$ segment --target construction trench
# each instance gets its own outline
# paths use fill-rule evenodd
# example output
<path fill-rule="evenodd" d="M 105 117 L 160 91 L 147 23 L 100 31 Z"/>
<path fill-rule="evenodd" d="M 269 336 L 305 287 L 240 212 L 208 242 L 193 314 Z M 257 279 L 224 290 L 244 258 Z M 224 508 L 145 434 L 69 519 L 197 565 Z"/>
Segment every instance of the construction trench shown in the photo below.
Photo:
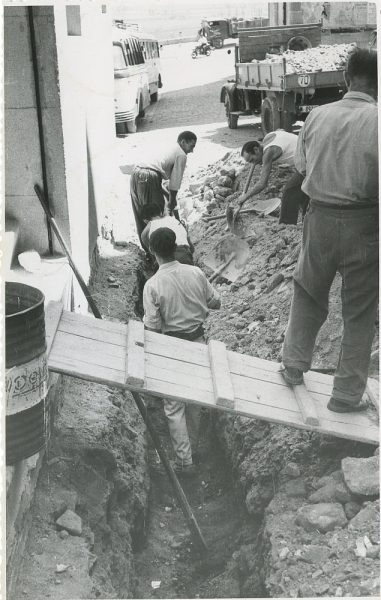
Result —
<path fill-rule="evenodd" d="M 379 596 L 379 509 L 378 488 L 370 485 L 378 471 L 378 450 L 374 446 L 215 411 L 203 410 L 197 448 L 197 478 L 181 482 L 207 544 L 209 553 L 203 557 L 194 545 L 174 493 L 130 394 L 119 390 L 69 377 L 62 377 L 55 426 L 35 494 L 30 533 L 12 598 L 219 598 L 252 597 Z M 222 310 L 210 315 L 207 322 L 207 337 L 223 341 L 228 349 L 275 361 L 279 360 L 292 292 L 292 273 L 300 248 L 301 226 L 279 226 L 276 214 L 263 217 L 253 214 L 246 217 L 250 258 L 242 274 L 233 284 L 222 276 L 214 282 L 222 297 Z M 92 293 L 104 319 L 123 322 L 142 316 L 141 292 L 147 276 L 141 250 L 134 244 L 114 248 L 110 240 L 102 240 L 91 284 Z M 189 221 L 196 263 L 210 273 L 204 262 L 217 242 L 225 235 L 225 219 L 207 222 L 198 218 L 200 212 L 216 215 L 226 211 L 225 197 L 204 199 L 206 188 L 229 170 L 236 195 L 242 190 L 247 172 L 235 150 L 215 164 L 193 176 L 179 203 Z M 334 281 L 330 315 L 317 340 L 314 366 L 328 369 L 337 362 L 341 335 L 340 280 Z M 170 458 L 174 458 L 160 400 L 148 398 L 145 406 Z M 286 170 L 274 170 L 264 198 L 278 196 L 288 174 Z M 71 510 L 71 526 L 59 527 L 56 520 Z M 373 359 L 370 376 L 378 375 L 378 364 Z M 321 521 L 315 522 L 311 509 L 320 511 Z M 352 474 L 352 484 L 348 478 L 348 456 Z M 373 350 L 378 350 L 378 337 L 376 333 Z"/>

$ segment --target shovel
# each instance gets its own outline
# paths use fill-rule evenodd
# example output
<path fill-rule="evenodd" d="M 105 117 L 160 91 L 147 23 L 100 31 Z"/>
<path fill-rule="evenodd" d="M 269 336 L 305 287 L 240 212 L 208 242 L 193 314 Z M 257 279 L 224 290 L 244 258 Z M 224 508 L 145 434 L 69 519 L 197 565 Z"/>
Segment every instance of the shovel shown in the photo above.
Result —
<path fill-rule="evenodd" d="M 229 205 L 226 210 L 226 216 L 228 225 L 228 229 L 234 233 L 234 222 L 240 211 L 241 207 L 240 206 L 235 216 L 233 210 L 231 206 Z M 249 171 L 241 197 L 245 195 L 249 187 L 254 171 L 256 164 L 252 164 L 252 165 Z"/>
<path fill-rule="evenodd" d="M 212 283 L 219 275 L 223 274 L 228 280 L 234 282 L 240 276 L 245 265 L 250 255 L 250 248 L 247 242 L 234 235 L 227 234 L 215 245 L 205 261 L 205 265 L 215 270 L 208 280 Z"/>
<path fill-rule="evenodd" d="M 281 198 L 272 198 L 261 201 L 258 200 L 253 207 L 242 212 L 241 214 L 255 213 L 264 216 L 273 212 L 281 205 Z M 238 213 L 234 214 L 233 206 L 229 206 L 226 212 L 226 216 L 229 230 L 235 235 L 242 237 L 246 237 L 245 224 L 241 218 L 238 218 Z"/>

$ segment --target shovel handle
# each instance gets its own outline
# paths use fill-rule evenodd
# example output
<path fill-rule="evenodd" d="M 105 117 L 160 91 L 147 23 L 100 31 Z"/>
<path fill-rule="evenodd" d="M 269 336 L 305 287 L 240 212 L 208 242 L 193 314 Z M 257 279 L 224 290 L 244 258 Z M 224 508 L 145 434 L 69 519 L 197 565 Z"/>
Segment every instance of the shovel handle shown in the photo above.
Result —
<path fill-rule="evenodd" d="M 235 258 L 235 254 L 233 252 L 224 263 L 217 269 L 214 272 L 209 279 L 210 283 L 216 279 L 227 267 L 233 260 Z"/>
<path fill-rule="evenodd" d="M 94 317 L 98 318 L 102 318 L 97 306 L 87 286 L 77 268 L 74 262 L 69 249 L 63 237 L 46 201 L 43 190 L 36 184 L 34 189 L 42 207 L 53 230 L 65 254 L 81 288 L 93 313 Z"/>
<path fill-rule="evenodd" d="M 253 176 L 255 167 L 257 165 L 253 164 L 252 165 L 249 171 L 245 184 L 243 192 L 241 195 L 241 200 L 248 190 L 251 180 Z M 232 224 L 232 225 L 234 229 L 234 224 L 240 212 L 243 205 L 244 204 L 240 204 L 234 214 Z"/>
<path fill-rule="evenodd" d="M 247 177 L 242 195 L 244 195 L 248 190 L 254 171 L 256 165 L 254 163 L 251 167 Z"/>

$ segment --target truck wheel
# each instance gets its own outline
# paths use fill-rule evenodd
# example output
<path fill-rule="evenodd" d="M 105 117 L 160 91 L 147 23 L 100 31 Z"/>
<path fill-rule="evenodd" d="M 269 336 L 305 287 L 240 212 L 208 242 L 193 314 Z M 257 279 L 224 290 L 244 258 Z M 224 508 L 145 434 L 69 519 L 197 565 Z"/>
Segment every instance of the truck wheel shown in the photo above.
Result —
<path fill-rule="evenodd" d="M 223 40 L 220 38 L 216 38 L 213 42 L 214 48 L 218 49 L 223 47 Z"/>
<path fill-rule="evenodd" d="M 157 91 L 153 93 L 150 96 L 150 102 L 153 103 L 158 101 L 158 93 Z"/>
<path fill-rule="evenodd" d="M 143 108 L 143 100 L 142 96 L 140 96 L 139 103 L 139 109 L 138 116 L 139 118 L 143 118 L 145 115 L 145 110 Z"/>
<path fill-rule="evenodd" d="M 207 49 L 205 52 L 206 57 L 207 56 L 210 56 L 211 54 L 211 49 Z"/>
<path fill-rule="evenodd" d="M 225 97 L 225 108 L 228 126 L 231 129 L 237 129 L 238 117 L 238 115 L 231 114 L 232 107 L 230 98 L 227 94 Z"/>
<path fill-rule="evenodd" d="M 272 97 L 266 97 L 263 101 L 261 107 L 261 122 L 263 134 L 265 135 L 275 130 L 280 128 L 280 113 L 278 109 L 278 105 L 276 99 Z"/>

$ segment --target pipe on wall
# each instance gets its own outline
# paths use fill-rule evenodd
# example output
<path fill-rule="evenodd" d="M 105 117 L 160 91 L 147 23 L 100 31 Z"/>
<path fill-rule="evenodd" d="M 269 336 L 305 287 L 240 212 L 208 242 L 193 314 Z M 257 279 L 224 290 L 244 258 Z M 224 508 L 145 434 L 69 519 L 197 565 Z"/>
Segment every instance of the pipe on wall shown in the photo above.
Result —
<path fill-rule="evenodd" d="M 47 175 L 46 158 L 44 134 L 40 88 L 40 83 L 38 65 L 35 30 L 34 23 L 34 6 L 27 6 L 30 33 L 31 49 L 32 63 L 35 87 L 36 105 L 38 125 L 41 158 L 42 178 L 43 187 L 48 204 L 49 206 L 49 199 Z M 49 254 L 53 255 L 53 241 L 51 225 L 46 218 L 48 241 Z"/>

